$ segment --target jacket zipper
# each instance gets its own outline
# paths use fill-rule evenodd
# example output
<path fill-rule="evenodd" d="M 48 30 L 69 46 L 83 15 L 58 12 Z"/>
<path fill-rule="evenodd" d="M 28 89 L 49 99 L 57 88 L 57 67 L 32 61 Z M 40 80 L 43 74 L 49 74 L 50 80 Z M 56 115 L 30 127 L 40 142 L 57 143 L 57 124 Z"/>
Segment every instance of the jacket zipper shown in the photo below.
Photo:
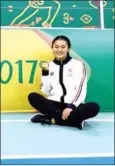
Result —
<path fill-rule="evenodd" d="M 63 82 L 63 62 L 61 61 L 60 69 L 59 74 L 59 81 L 63 91 L 63 94 L 60 99 L 63 104 L 64 102 L 64 97 L 66 94 L 66 90 L 65 86 Z"/>

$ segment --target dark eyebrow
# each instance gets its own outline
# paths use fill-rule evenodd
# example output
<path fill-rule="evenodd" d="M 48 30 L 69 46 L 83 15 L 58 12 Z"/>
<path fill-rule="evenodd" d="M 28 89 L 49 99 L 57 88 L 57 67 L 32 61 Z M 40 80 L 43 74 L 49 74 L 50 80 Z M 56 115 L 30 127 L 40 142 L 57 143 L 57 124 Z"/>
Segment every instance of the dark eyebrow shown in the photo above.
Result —
<path fill-rule="evenodd" d="M 65 47 L 67 45 L 62 45 L 60 46 Z M 60 45 L 56 45 L 54 46 L 58 46 Z"/>

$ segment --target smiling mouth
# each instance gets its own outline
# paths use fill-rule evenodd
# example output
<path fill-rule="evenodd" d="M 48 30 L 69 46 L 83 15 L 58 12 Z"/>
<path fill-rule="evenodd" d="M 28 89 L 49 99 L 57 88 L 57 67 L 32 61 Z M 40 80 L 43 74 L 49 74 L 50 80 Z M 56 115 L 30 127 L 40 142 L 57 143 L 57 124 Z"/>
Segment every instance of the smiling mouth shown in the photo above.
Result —
<path fill-rule="evenodd" d="M 56 54 L 59 56 L 63 55 L 63 53 L 59 54 L 59 53 Z"/>

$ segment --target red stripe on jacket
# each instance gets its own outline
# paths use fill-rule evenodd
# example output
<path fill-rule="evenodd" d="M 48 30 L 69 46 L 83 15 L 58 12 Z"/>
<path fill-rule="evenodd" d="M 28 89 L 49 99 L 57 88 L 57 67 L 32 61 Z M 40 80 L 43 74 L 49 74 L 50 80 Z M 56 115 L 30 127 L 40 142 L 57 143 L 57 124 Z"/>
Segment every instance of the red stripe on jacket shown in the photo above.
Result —
<path fill-rule="evenodd" d="M 86 74 L 86 70 L 84 65 L 83 63 L 84 68 L 83 66 L 83 72 L 82 70 L 83 75 L 81 81 L 77 92 L 72 102 L 72 103 L 76 101 L 80 95 L 82 91 L 83 84 L 85 79 Z"/>

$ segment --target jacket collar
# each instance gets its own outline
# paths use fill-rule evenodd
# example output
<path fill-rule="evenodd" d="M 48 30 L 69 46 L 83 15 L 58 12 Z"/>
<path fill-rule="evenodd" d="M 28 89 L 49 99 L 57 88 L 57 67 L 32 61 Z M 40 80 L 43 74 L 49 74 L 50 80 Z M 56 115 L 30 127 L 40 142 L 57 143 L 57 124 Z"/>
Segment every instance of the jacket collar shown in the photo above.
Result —
<path fill-rule="evenodd" d="M 66 64 L 73 58 L 71 57 L 68 55 L 67 55 L 66 59 L 62 61 L 58 61 L 56 58 L 52 61 L 56 64 L 58 65 L 65 64 Z"/>

